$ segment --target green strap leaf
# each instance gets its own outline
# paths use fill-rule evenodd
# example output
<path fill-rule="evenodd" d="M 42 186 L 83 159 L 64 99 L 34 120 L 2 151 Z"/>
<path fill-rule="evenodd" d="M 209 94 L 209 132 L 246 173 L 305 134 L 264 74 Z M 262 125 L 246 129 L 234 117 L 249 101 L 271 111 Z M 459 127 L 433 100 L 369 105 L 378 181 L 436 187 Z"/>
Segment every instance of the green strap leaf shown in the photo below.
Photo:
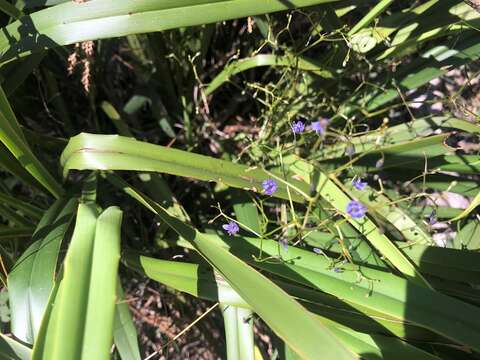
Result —
<path fill-rule="evenodd" d="M 107 208 L 96 220 L 96 211 L 93 205 L 80 204 L 78 212 L 76 225 L 70 246 L 65 261 L 64 270 L 50 315 L 44 319 L 46 329 L 43 337 L 35 346 L 33 359 L 50 359 L 55 360 L 76 358 L 87 359 L 109 359 L 113 339 L 118 262 L 120 255 L 120 229 L 122 217 L 122 212 L 116 207 Z"/>
<path fill-rule="evenodd" d="M 92 258 L 92 264 L 89 282 L 87 314 L 84 320 L 85 326 L 82 350 L 82 358 L 87 359 L 109 359 L 111 347 L 113 342 L 113 331 L 115 311 L 117 278 L 120 255 L 120 237 L 122 218 L 122 211 L 117 207 L 109 207 L 98 218 L 96 227 Z M 98 323 L 98 314 L 102 314 L 102 324 Z M 85 297 L 85 293 L 81 296 Z"/>
<path fill-rule="evenodd" d="M 70 169 L 85 170 L 113 170 L 152 171 L 193 178 L 206 181 L 213 181 L 255 192 L 261 192 L 263 181 L 269 178 L 277 179 L 278 189 L 273 196 L 289 200 L 287 186 L 289 187 L 292 200 L 302 203 L 308 196 L 308 185 L 304 182 L 299 181 L 292 178 L 286 179 L 279 175 L 256 167 L 251 167 L 163 146 L 155 145 L 116 135 L 100 135 L 83 133 L 71 138 L 61 157 L 61 163 L 65 176 Z"/>
<path fill-rule="evenodd" d="M 34 345 L 33 359 L 53 359 L 68 356 L 62 358 L 73 358 L 80 354 L 86 313 L 87 296 L 91 271 L 91 262 L 97 215 L 93 206 L 80 204 L 78 208 L 75 228 L 64 263 L 62 277 L 57 280 L 55 289 L 49 301 L 49 306 L 43 319 L 38 338 Z"/>
<path fill-rule="evenodd" d="M 0 35 L 0 50 L 3 62 L 8 60 L 47 48 L 51 48 L 83 41 L 108 38 L 134 34 L 154 32 L 177 28 L 211 23 L 233 19 L 331 2 L 336 0 L 292 0 L 288 1 L 274 0 L 264 0 L 260 1 L 252 0 L 178 0 L 173 3 L 150 0 L 131 1 L 127 0 L 97 0 L 82 3 L 68 2 L 39 11 L 12 23 L 5 27 Z M 33 36 L 37 41 L 32 41 Z"/>
<path fill-rule="evenodd" d="M 39 329 L 42 318 L 54 281 L 58 255 L 61 243 L 68 229 L 77 206 L 77 199 L 62 199 L 57 200 L 45 214 L 38 225 L 33 237 L 33 243 L 17 261 L 8 278 L 9 291 L 12 314 L 12 332 L 18 338 L 27 343 L 32 343 Z"/>

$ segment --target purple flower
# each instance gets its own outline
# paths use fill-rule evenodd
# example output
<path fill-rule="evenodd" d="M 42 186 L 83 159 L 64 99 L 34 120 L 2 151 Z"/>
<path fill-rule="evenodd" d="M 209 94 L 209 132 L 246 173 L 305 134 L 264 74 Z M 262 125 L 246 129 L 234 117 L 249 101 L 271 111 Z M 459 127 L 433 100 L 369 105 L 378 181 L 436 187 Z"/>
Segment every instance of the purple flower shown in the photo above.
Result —
<path fill-rule="evenodd" d="M 358 219 L 364 217 L 367 209 L 367 207 L 360 202 L 355 200 L 351 200 L 348 204 L 346 208 L 346 212 L 353 218 Z"/>
<path fill-rule="evenodd" d="M 321 121 L 311 122 L 311 129 L 317 133 L 319 135 L 323 135 L 325 131 L 324 125 L 323 125 Z"/>
<path fill-rule="evenodd" d="M 324 252 L 319 248 L 314 247 L 313 249 L 313 253 L 314 251 L 315 253 L 320 255 L 321 254 Z"/>
<path fill-rule="evenodd" d="M 332 270 L 336 273 L 341 273 L 342 272 L 340 268 L 336 267 L 335 266 Z"/>
<path fill-rule="evenodd" d="M 262 187 L 264 191 L 265 194 L 270 196 L 270 195 L 274 194 L 277 190 L 278 186 L 275 180 L 271 179 L 268 179 L 262 182 Z"/>
<path fill-rule="evenodd" d="M 352 184 L 356 189 L 361 191 L 364 190 L 367 185 L 367 182 L 363 182 L 360 178 L 355 178 L 357 179 L 352 180 Z"/>
<path fill-rule="evenodd" d="M 280 239 L 279 241 L 281 245 L 284 250 L 284 251 L 288 251 L 288 239 L 284 238 Z"/>
<path fill-rule="evenodd" d="M 305 131 L 305 125 L 302 121 L 298 121 L 293 123 L 291 127 L 294 134 L 299 134 Z"/>
<path fill-rule="evenodd" d="M 239 230 L 239 227 L 236 222 L 232 221 L 231 221 L 227 224 L 225 224 L 221 227 L 231 236 L 235 235 Z"/>
<path fill-rule="evenodd" d="M 318 121 L 314 122 L 311 123 L 310 128 L 314 131 L 319 135 L 323 135 L 330 121 L 328 118 L 326 118 L 321 117 Z"/>

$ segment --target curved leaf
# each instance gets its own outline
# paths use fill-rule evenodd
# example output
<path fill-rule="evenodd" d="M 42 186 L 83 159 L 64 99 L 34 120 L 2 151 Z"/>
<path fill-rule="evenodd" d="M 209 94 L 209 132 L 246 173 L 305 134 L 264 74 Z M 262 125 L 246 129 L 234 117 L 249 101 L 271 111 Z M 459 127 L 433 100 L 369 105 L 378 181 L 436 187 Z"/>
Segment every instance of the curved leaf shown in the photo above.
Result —
<path fill-rule="evenodd" d="M 61 157 L 61 164 L 64 169 L 64 176 L 72 169 L 83 170 L 119 170 L 152 171 L 194 178 L 206 181 L 214 181 L 238 188 L 259 192 L 262 188 L 262 182 L 272 176 L 278 179 L 278 189 L 273 196 L 286 199 L 290 198 L 286 186 L 290 187 L 291 198 L 295 201 L 302 202 L 307 197 L 308 187 L 306 183 L 291 178 L 283 180 L 282 176 L 268 172 L 257 167 L 251 167 L 185 151 L 139 141 L 129 138 L 116 135 L 99 135 L 83 133 L 71 138 Z"/>
<path fill-rule="evenodd" d="M 83 41 L 123 36 L 127 35 L 160 31 L 189 26 L 205 24 L 244 17 L 330 2 L 336 0 L 292 0 L 288 1 L 276 0 L 180 0 L 173 2 L 161 2 L 154 0 L 139 0 L 135 1 L 123 0 L 95 0 L 82 3 L 68 2 L 36 12 L 29 16 L 25 16 L 5 27 L 0 35 L 0 52 L 4 62 L 8 60 L 47 48 L 76 43 Z"/>

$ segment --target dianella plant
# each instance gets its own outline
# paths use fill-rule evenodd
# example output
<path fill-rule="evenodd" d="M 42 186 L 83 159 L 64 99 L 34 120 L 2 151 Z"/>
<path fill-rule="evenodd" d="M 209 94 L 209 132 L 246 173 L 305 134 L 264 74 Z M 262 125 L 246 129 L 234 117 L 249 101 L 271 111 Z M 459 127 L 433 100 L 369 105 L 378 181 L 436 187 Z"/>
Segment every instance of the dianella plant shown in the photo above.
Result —
<path fill-rule="evenodd" d="M 480 359 L 480 218 L 476 208 L 480 203 L 479 89 L 480 15 L 475 1 L 235 0 L 0 0 L 0 294 L 0 359 L 173 359 L 164 350 L 212 312 L 222 316 L 218 356 L 230 360 L 249 359 Z M 174 337 L 158 343 L 155 352 L 143 348 L 124 290 L 133 277 L 163 283 L 171 294 L 187 304 L 196 296 L 209 308 Z M 257 331 L 270 334 L 269 352 L 262 343 Z"/>

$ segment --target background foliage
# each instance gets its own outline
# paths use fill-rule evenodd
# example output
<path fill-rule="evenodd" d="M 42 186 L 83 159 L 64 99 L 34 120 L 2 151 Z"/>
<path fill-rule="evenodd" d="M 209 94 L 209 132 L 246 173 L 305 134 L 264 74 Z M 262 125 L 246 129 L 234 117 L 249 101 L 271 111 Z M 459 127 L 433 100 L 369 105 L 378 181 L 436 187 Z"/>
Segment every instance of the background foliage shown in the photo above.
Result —
<path fill-rule="evenodd" d="M 286 359 L 403 359 L 477 359 L 480 353 L 480 227 L 477 206 L 480 202 L 479 183 L 478 66 L 480 13 L 459 0 L 404 1 L 246 0 L 97 0 L 85 1 L 39 0 L 0 1 L 0 216 L 1 324 L 0 359 L 136 359 L 171 358 Z"/>

